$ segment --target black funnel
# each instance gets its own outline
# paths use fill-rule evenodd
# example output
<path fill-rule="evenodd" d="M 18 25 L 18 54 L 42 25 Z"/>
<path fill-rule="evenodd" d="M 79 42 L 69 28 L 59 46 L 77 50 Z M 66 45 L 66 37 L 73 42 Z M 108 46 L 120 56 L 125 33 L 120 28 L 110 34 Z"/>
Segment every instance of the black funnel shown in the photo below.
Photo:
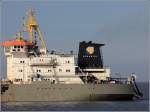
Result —
<path fill-rule="evenodd" d="M 103 44 L 92 43 L 92 41 L 87 42 L 83 41 L 84 42 L 80 42 L 79 46 L 78 61 L 78 65 L 81 69 L 90 68 L 103 68 L 103 61 L 101 52 L 100 47 L 105 45 Z"/>

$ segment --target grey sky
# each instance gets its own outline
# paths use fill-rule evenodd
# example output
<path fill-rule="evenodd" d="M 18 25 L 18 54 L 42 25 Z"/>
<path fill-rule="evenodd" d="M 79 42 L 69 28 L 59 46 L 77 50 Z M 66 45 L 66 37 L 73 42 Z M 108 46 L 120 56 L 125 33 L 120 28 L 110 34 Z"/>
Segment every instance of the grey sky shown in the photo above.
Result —
<path fill-rule="evenodd" d="M 144 81 L 148 80 L 148 0 L 134 1 L 106 1 L 96 1 L 92 2 L 92 0 L 90 2 L 84 1 L 73 2 L 63 1 L 36 2 L 34 1 L 27 2 L 3 1 L 1 5 L 1 23 L 2 21 L 1 29 L 2 35 L 1 41 L 13 39 L 14 35 L 18 32 L 21 25 L 22 19 L 25 15 L 29 8 L 33 8 L 36 12 L 36 16 L 47 43 L 49 50 L 55 49 L 55 50 L 68 52 L 73 49 L 77 54 L 78 48 L 78 43 L 84 40 L 88 41 L 92 40 L 94 42 L 107 44 L 103 48 L 104 62 L 105 66 L 109 66 L 112 70 L 113 73 L 120 73 L 125 76 L 133 72 L 137 74 L 139 81 Z"/>

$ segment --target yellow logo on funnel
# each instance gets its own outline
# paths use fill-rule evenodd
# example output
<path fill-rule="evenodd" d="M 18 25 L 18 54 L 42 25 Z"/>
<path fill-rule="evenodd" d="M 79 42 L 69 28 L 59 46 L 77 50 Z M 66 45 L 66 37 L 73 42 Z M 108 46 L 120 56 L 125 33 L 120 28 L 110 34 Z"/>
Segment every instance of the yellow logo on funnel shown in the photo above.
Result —
<path fill-rule="evenodd" d="M 87 47 L 86 50 L 89 54 L 93 54 L 94 52 L 94 47 Z"/>

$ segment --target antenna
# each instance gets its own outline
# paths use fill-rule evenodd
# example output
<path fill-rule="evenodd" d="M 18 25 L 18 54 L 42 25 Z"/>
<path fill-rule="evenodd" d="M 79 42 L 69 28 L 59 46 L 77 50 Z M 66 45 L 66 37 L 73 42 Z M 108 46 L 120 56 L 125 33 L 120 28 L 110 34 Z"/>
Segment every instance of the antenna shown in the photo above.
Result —
<path fill-rule="evenodd" d="M 27 31 L 26 24 L 25 17 L 22 17 L 23 22 L 22 27 L 22 31 L 25 32 Z"/>

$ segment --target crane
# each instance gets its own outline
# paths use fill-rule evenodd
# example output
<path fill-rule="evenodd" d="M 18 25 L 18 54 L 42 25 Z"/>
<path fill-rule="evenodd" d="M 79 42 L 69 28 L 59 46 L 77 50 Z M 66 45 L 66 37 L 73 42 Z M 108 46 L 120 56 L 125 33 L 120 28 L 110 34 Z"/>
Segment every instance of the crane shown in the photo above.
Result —
<path fill-rule="evenodd" d="M 43 53 L 46 53 L 47 51 L 46 45 L 42 32 L 41 32 L 38 24 L 35 17 L 34 12 L 32 9 L 30 9 L 28 14 L 27 25 L 27 30 L 29 34 L 31 44 L 32 43 L 36 43 L 36 35 L 35 35 L 37 32 L 41 45 L 41 49 Z"/>

